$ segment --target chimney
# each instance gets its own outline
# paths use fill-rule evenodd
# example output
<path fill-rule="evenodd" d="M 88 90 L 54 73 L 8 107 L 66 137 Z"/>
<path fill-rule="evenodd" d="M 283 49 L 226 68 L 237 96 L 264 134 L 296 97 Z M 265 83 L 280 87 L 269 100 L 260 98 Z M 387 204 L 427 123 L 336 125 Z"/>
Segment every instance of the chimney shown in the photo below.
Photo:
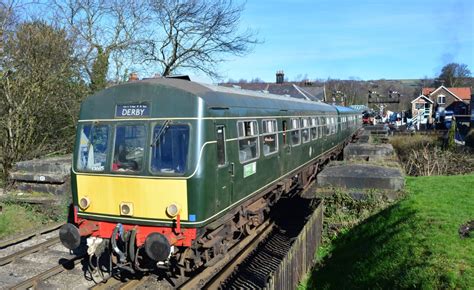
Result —
<path fill-rule="evenodd" d="M 135 81 L 139 80 L 138 75 L 138 74 L 134 72 L 130 74 L 129 77 L 128 81 L 131 82 L 131 81 Z"/>
<path fill-rule="evenodd" d="M 279 70 L 281 71 L 277 71 L 276 74 L 276 83 L 278 84 L 282 84 L 284 81 L 284 74 L 283 70 Z"/>

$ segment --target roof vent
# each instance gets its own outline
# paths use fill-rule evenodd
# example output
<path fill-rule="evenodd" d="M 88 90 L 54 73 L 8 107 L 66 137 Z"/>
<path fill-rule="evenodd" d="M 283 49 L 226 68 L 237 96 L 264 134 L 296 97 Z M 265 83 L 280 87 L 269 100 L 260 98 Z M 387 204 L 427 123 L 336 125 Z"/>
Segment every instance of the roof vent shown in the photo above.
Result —
<path fill-rule="evenodd" d="M 189 75 L 168 75 L 170 76 L 165 76 L 166 78 L 175 79 L 180 79 L 190 81 L 192 80 L 190 79 Z"/>

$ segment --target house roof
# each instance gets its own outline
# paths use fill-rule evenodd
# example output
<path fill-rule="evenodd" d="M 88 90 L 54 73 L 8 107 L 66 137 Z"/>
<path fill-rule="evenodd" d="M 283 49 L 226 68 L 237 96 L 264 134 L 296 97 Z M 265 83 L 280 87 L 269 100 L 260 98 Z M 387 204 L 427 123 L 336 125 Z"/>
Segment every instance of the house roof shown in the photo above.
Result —
<path fill-rule="evenodd" d="M 448 91 L 456 97 L 464 101 L 469 101 L 471 98 L 471 88 L 469 87 L 455 87 L 447 88 L 443 86 L 441 86 L 437 88 L 423 88 L 422 90 L 422 94 L 426 96 L 428 96 L 443 88 Z"/>
<path fill-rule="evenodd" d="M 286 82 L 284 83 L 225 83 L 219 84 L 220 86 L 231 87 L 238 87 L 245 90 L 249 90 L 265 92 L 272 94 L 280 95 L 284 95 L 295 98 L 300 99 L 315 101 L 324 101 L 324 87 L 310 86 L 299 86 L 298 84 L 291 82 Z"/>
<path fill-rule="evenodd" d="M 426 101 L 430 102 L 432 105 L 434 102 L 432 100 L 423 95 L 421 95 L 419 96 L 412 101 L 410 102 L 413 103 L 419 99 L 421 98 L 425 100 Z"/>

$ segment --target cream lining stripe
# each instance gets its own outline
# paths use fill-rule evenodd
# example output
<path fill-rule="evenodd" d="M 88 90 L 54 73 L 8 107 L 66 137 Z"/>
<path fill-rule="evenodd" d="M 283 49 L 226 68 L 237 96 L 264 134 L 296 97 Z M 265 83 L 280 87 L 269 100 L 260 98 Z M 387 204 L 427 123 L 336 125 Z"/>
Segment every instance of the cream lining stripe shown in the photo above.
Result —
<path fill-rule="evenodd" d="M 328 113 L 323 113 L 316 115 L 305 115 L 297 116 L 299 115 L 278 116 L 280 115 L 274 116 L 256 116 L 234 117 L 201 117 L 203 118 L 195 117 L 173 117 L 165 118 L 167 117 L 159 118 L 125 118 L 103 119 L 88 119 L 78 120 L 79 123 L 87 122 L 104 121 L 110 122 L 133 121 L 143 121 L 166 120 L 228 120 L 226 119 L 233 120 L 241 120 L 254 119 L 277 118 L 300 118 L 323 117 L 335 117 L 339 116 L 338 114 Z"/>
<path fill-rule="evenodd" d="M 256 193 L 263 189 L 269 185 L 274 183 L 290 174 L 291 172 L 295 171 L 317 159 L 326 153 L 332 150 L 338 146 L 339 144 L 332 147 L 314 158 L 299 166 L 289 172 L 270 182 L 266 184 L 240 200 L 233 203 L 205 220 L 198 222 L 188 222 L 182 221 L 181 224 L 190 225 L 196 225 L 204 223 L 212 219 L 220 214 L 225 211 L 231 208 L 237 204 L 244 201 L 245 200 L 250 198 Z M 147 221 L 149 222 L 153 220 L 151 220 L 135 218 L 130 218 L 130 220 L 135 220 Z M 157 223 L 161 223 L 172 224 L 172 222 L 164 221 L 156 221 Z M 94 216 L 103 217 L 105 216 L 99 215 L 91 215 Z M 128 218 L 120 217 L 118 218 L 122 219 L 126 219 Z M 114 217 L 112 218 L 116 218 L 118 217 Z M 89 215 L 91 214 L 86 214 Z"/>

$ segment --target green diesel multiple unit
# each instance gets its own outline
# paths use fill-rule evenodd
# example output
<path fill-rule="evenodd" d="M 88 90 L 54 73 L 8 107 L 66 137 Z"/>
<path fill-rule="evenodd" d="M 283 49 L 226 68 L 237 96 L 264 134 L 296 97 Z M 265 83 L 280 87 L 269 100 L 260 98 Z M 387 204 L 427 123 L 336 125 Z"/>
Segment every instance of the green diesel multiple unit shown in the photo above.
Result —
<path fill-rule="evenodd" d="M 247 233 L 263 221 L 270 205 L 295 186 L 301 186 L 317 173 L 317 165 L 323 162 L 352 137 L 361 125 L 361 114 L 349 108 L 258 92 L 196 83 L 185 80 L 161 78 L 131 82 L 106 89 L 88 98 L 82 103 L 78 125 L 72 172 L 74 219 L 61 229 L 60 235 L 64 245 L 71 249 L 78 247 L 82 236 L 87 238 L 89 247 L 101 249 L 101 243 L 110 244 L 111 255 L 118 256 L 114 263 L 123 268 L 145 270 L 143 258 L 162 265 L 184 265 L 189 270 L 204 264 L 233 242 L 236 232 Z"/>

